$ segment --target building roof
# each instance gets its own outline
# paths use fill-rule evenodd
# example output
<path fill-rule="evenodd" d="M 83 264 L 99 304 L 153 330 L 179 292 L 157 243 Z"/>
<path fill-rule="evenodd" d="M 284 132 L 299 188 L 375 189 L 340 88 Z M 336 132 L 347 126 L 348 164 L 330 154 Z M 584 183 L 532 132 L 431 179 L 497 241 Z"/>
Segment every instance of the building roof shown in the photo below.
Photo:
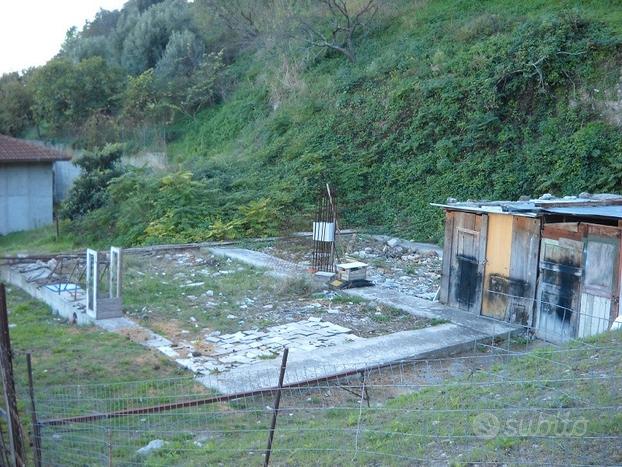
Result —
<path fill-rule="evenodd" d="M 622 196 L 615 194 L 593 194 L 583 193 L 578 196 L 566 196 L 562 198 L 557 198 L 550 195 L 545 195 L 537 199 L 528 199 L 516 201 L 473 201 L 459 202 L 450 198 L 445 204 L 431 204 L 434 206 L 441 207 L 447 210 L 452 210 L 479 213 L 492 213 L 531 217 L 536 217 L 548 214 L 570 215 L 587 217 L 622 218 Z"/>
<path fill-rule="evenodd" d="M 557 214 L 569 216 L 594 217 L 622 219 L 622 206 L 618 205 L 614 205 L 612 206 L 588 206 L 566 207 L 562 207 L 548 208 L 543 210 L 547 213 Z"/>
<path fill-rule="evenodd" d="M 0 163 L 7 162 L 13 163 L 18 162 L 37 162 L 67 160 L 71 160 L 71 155 L 63 152 L 42 146 L 32 142 L 0 134 Z"/>

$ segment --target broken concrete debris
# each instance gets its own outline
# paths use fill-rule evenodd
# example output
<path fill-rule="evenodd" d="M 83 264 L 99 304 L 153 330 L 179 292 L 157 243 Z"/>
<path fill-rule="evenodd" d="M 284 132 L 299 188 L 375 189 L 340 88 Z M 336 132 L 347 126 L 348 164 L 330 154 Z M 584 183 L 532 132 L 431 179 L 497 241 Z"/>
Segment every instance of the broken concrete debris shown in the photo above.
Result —
<path fill-rule="evenodd" d="M 141 455 L 145 455 L 145 456 L 149 454 L 153 451 L 160 449 L 164 446 L 165 442 L 164 441 L 160 439 L 156 439 L 151 441 L 145 446 L 137 450 L 137 454 Z"/>

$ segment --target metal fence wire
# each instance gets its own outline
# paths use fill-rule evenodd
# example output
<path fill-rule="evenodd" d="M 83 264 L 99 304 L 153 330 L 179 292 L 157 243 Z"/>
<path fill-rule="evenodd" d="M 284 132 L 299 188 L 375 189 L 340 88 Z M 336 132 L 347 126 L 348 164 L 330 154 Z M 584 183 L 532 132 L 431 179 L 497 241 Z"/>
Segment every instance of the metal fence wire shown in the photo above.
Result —
<path fill-rule="evenodd" d="M 563 349 L 543 344 L 533 352 L 512 349 L 509 345 L 486 344 L 463 356 L 404 361 L 388 365 L 352 365 L 366 370 L 346 373 L 339 365 L 301 370 L 287 368 L 288 380 L 299 383 L 283 387 L 271 454 L 271 465 L 395 465 L 467 463 L 602 465 L 621 463 L 622 419 L 621 348 L 613 341 L 574 342 Z M 105 384 L 81 384 L 41 387 L 35 385 L 36 419 L 39 426 L 42 466 L 89 465 L 263 465 L 277 389 L 260 387 L 259 375 L 248 373 L 238 392 L 225 396 L 210 388 L 218 387 L 220 374 L 207 375 L 200 380 L 190 377 Z M 28 401 L 28 391 L 20 391 L 20 399 Z"/>

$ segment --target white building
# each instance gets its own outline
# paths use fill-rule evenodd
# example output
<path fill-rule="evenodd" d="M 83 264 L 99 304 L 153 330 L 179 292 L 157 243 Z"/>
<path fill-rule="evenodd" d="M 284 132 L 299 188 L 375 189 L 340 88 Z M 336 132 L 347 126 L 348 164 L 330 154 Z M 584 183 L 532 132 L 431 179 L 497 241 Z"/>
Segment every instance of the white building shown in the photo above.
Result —
<path fill-rule="evenodd" d="M 0 236 L 11 232 L 28 230 L 51 224 L 53 220 L 54 181 L 53 166 L 54 162 L 72 159 L 70 155 L 29 142 L 4 135 L 0 135 Z"/>

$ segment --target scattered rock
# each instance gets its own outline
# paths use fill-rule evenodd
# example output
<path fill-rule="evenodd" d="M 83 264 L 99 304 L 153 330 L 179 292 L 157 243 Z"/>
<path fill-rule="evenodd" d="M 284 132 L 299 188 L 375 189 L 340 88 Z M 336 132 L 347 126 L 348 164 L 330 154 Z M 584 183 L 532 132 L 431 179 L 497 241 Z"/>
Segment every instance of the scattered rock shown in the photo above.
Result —
<path fill-rule="evenodd" d="M 183 284 L 178 287 L 182 288 L 186 288 L 203 286 L 206 283 L 202 282 L 195 282 L 193 283 Z"/>
<path fill-rule="evenodd" d="M 400 241 L 398 238 L 392 238 L 387 241 L 387 245 L 392 248 L 393 248 L 399 245 Z"/>
<path fill-rule="evenodd" d="M 161 449 L 164 445 L 164 441 L 159 439 L 158 439 L 150 441 L 146 446 L 145 446 L 137 450 L 137 454 L 142 455 L 147 455 L 153 451 L 156 450 Z"/>

